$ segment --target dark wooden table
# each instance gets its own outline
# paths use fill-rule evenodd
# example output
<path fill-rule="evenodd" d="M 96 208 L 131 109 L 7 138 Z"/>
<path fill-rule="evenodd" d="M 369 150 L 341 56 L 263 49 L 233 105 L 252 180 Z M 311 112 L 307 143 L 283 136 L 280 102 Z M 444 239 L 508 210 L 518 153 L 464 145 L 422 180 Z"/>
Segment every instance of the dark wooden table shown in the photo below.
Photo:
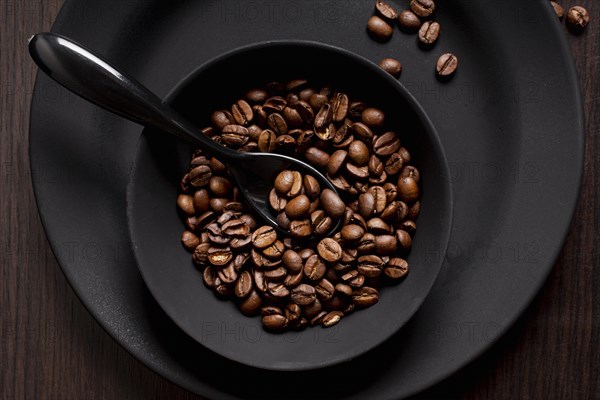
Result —
<path fill-rule="evenodd" d="M 41 400 L 96 399 L 199 399 L 149 370 L 126 352 L 103 331 L 83 307 L 70 288 L 54 258 L 41 227 L 32 191 L 28 158 L 28 125 L 30 102 L 36 69 L 26 53 L 26 43 L 29 36 L 38 31 L 49 30 L 62 4 L 62 0 L 0 0 L 0 124 L 1 128 L 0 165 L 0 286 L 0 396 L 2 400 L 23 399 Z M 563 1 L 564 7 L 580 4 L 588 8 L 593 18 L 586 33 L 578 37 L 566 33 L 577 63 L 587 117 L 585 163 L 582 191 L 571 230 L 559 259 L 543 290 L 516 325 L 492 349 L 472 365 L 424 394 L 420 398 L 502 399 L 599 399 L 600 333 L 600 239 L 600 88 L 600 7 L 595 0 Z"/>

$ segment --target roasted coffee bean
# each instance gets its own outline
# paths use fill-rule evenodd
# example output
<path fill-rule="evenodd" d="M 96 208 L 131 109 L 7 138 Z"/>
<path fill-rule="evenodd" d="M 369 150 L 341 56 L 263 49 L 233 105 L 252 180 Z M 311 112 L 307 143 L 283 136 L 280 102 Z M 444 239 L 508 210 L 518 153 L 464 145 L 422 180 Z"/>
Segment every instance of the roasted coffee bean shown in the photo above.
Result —
<path fill-rule="evenodd" d="M 345 314 L 341 311 L 332 311 L 323 317 L 322 324 L 325 327 L 331 327 L 335 325 L 341 320 L 344 315 Z"/>
<path fill-rule="evenodd" d="M 398 192 L 397 191 L 397 185 L 388 182 L 383 185 L 383 187 L 386 193 L 386 201 L 389 203 L 393 202 L 397 197 Z"/>
<path fill-rule="evenodd" d="M 296 251 L 290 250 L 286 250 L 283 255 L 282 260 L 283 258 L 283 263 L 286 267 L 290 273 L 297 273 L 303 269 L 303 261 L 300 255 Z"/>
<path fill-rule="evenodd" d="M 366 255 L 358 258 L 358 272 L 368 278 L 372 278 L 380 275 L 384 267 L 385 263 L 380 257 L 373 255 Z"/>
<path fill-rule="evenodd" d="M 349 192 L 352 190 L 352 186 L 350 184 L 343 175 L 333 176 L 328 176 L 328 178 L 331 182 L 334 187 L 340 191 L 344 191 Z"/>
<path fill-rule="evenodd" d="M 397 136 L 395 132 L 390 131 L 378 137 L 373 143 L 373 149 L 378 156 L 389 156 L 391 155 L 400 149 L 400 141 Z"/>
<path fill-rule="evenodd" d="M 419 183 L 420 179 L 420 174 L 417 168 L 413 166 L 408 165 L 403 168 L 401 175 L 403 177 L 412 177 L 415 181 L 415 182 Z"/>
<path fill-rule="evenodd" d="M 245 266 L 248 261 L 250 257 L 249 253 L 240 253 L 235 256 L 233 261 L 236 272 L 240 272 L 244 266 Z"/>
<path fill-rule="evenodd" d="M 318 130 L 319 128 L 323 128 L 329 125 L 332 121 L 333 116 L 332 113 L 332 109 L 331 104 L 325 103 L 320 109 L 316 116 L 315 115 L 314 124 L 315 130 Z"/>
<path fill-rule="evenodd" d="M 188 231 L 184 231 L 181 237 L 181 241 L 185 249 L 191 252 L 195 250 L 198 245 L 200 245 L 200 238 L 193 233 Z"/>
<path fill-rule="evenodd" d="M 396 232 L 396 238 L 398 242 L 398 245 L 405 251 L 410 249 L 412 245 L 412 238 L 409 233 L 399 228 Z"/>
<path fill-rule="evenodd" d="M 267 282 L 263 272 L 261 270 L 255 269 L 253 271 L 253 277 L 256 288 L 256 289 L 262 293 L 265 293 L 267 290 Z"/>
<path fill-rule="evenodd" d="M 233 262 L 230 262 L 226 267 L 222 268 L 218 271 L 218 276 L 219 278 L 222 282 L 223 283 L 227 285 L 233 284 L 238 279 L 238 275 L 235 269 Z"/>
<path fill-rule="evenodd" d="M 216 284 L 214 289 L 216 294 L 219 298 L 226 299 L 230 298 L 234 295 L 233 291 L 233 287 L 234 286 L 221 283 L 220 284 Z"/>
<path fill-rule="evenodd" d="M 284 311 L 284 314 L 288 320 L 288 321 L 293 322 L 294 322 L 300 319 L 302 314 L 302 310 L 300 306 L 294 303 L 289 303 L 286 307 Z"/>
<path fill-rule="evenodd" d="M 348 156 L 348 152 L 344 150 L 336 150 L 330 157 L 328 161 L 327 168 L 327 173 L 331 176 L 335 176 L 344 164 Z"/>
<path fill-rule="evenodd" d="M 329 189 L 326 189 L 321 192 L 320 201 L 325 211 L 332 219 L 336 220 L 340 218 L 344 215 L 346 207 L 344 203 L 336 193 Z"/>
<path fill-rule="evenodd" d="M 367 192 L 360 195 L 358 201 L 358 210 L 361 216 L 365 218 L 369 218 L 374 212 L 375 208 L 375 198 L 372 193 Z"/>
<path fill-rule="evenodd" d="M 315 252 L 313 249 L 309 248 L 305 248 L 300 250 L 299 249 L 298 253 L 304 261 L 305 261 L 311 256 L 316 253 Z"/>
<path fill-rule="evenodd" d="M 361 226 L 353 224 L 348 224 L 350 225 L 345 225 L 340 232 L 343 239 L 350 242 L 354 242 L 358 240 L 363 236 L 365 232 L 363 228 Z"/>
<path fill-rule="evenodd" d="M 290 295 L 290 292 L 288 288 L 282 283 L 276 282 L 269 282 L 267 285 L 268 293 L 275 297 L 276 298 L 284 298 Z"/>
<path fill-rule="evenodd" d="M 320 195 L 321 190 L 320 186 L 318 182 L 315 178 L 310 175 L 305 175 L 304 178 L 304 186 L 306 193 L 309 197 L 310 198 L 314 200 L 315 199 Z"/>
<path fill-rule="evenodd" d="M 400 258 L 391 258 L 384 270 L 385 275 L 393 279 L 399 279 L 403 278 L 407 275 L 409 268 L 408 263 L 404 259 Z"/>
<path fill-rule="evenodd" d="M 283 197 L 278 194 L 276 189 L 275 188 L 270 191 L 269 196 L 269 203 L 271 207 L 274 211 L 279 213 L 280 212 L 284 210 L 288 202 L 286 198 Z"/>
<path fill-rule="evenodd" d="M 217 215 L 215 212 L 211 211 L 207 211 L 199 216 L 197 219 L 197 222 L 198 226 L 203 228 L 215 221 L 217 219 Z"/>
<path fill-rule="evenodd" d="M 261 152 L 271 152 L 275 149 L 276 143 L 276 133 L 269 129 L 265 129 L 260 135 L 258 141 L 258 147 Z"/>
<path fill-rule="evenodd" d="M 265 256 L 271 259 L 281 259 L 282 256 L 285 250 L 285 247 L 281 241 L 277 240 L 271 245 L 263 249 L 262 252 Z"/>
<path fill-rule="evenodd" d="M 248 129 L 240 125 L 228 125 L 223 128 L 223 133 L 220 137 L 223 144 L 230 146 L 237 146 L 237 147 L 245 145 L 249 139 L 249 133 Z"/>
<path fill-rule="evenodd" d="M 274 96 L 268 99 L 267 99 L 263 106 L 263 110 L 267 113 L 278 113 L 283 111 L 287 104 L 287 102 L 283 97 L 279 96 Z"/>
<path fill-rule="evenodd" d="M 578 34 L 582 33 L 590 22 L 590 17 L 589 13 L 586 8 L 579 6 L 574 6 L 569 9 L 567 13 L 566 24 L 569 29 L 572 33 Z"/>
<path fill-rule="evenodd" d="M 232 238 L 230 242 L 229 241 L 229 245 L 232 249 L 237 250 L 243 249 L 247 247 L 251 244 L 251 237 L 249 234 L 248 236 L 239 238 L 237 237 Z"/>
<path fill-rule="evenodd" d="M 230 181 L 226 178 L 218 176 L 212 176 L 209 182 L 209 187 L 212 193 L 217 197 L 226 197 L 230 195 L 232 189 L 232 185 Z"/>
<path fill-rule="evenodd" d="M 194 263 L 198 266 L 203 267 L 208 263 L 208 249 L 210 248 L 210 244 L 208 243 L 200 243 L 194 250 L 194 251 L 192 259 Z"/>
<path fill-rule="evenodd" d="M 310 147 L 305 153 L 306 159 L 313 165 L 320 168 L 326 168 L 330 157 L 328 153 L 316 147 Z"/>
<path fill-rule="evenodd" d="M 293 237 L 298 238 L 306 238 L 312 235 L 313 232 L 310 220 L 308 219 L 301 220 L 294 220 L 290 223 L 289 228 L 290 233 Z"/>
<path fill-rule="evenodd" d="M 302 175 L 297 171 L 293 171 L 292 174 L 292 183 L 291 187 L 287 193 L 287 198 L 292 198 L 298 196 L 301 192 L 303 188 L 303 182 Z"/>
<path fill-rule="evenodd" d="M 436 71 L 439 77 L 448 77 L 452 76 L 455 72 L 458 66 L 458 58 L 454 55 L 450 53 L 444 53 L 438 60 L 436 66 Z"/>
<path fill-rule="evenodd" d="M 331 218 L 327 216 L 323 210 L 318 210 L 311 213 L 311 218 L 310 218 L 313 229 L 314 232 L 319 235 L 323 235 L 329 232 L 329 231 L 333 225 L 333 222 Z"/>
<path fill-rule="evenodd" d="M 315 326 L 320 325 L 322 324 L 325 317 L 327 316 L 328 312 L 326 311 L 321 311 L 314 317 L 310 320 L 310 322 L 311 326 Z"/>
<path fill-rule="evenodd" d="M 310 98 L 312 95 L 316 93 L 314 89 L 312 88 L 307 88 L 302 90 L 301 90 L 298 95 L 300 100 L 303 101 L 307 102 Z"/>
<path fill-rule="evenodd" d="M 564 16 L 564 10 L 561 5 L 560 5 L 554 1 L 550 1 L 550 3 L 554 10 L 559 20 L 562 20 Z"/>
<path fill-rule="evenodd" d="M 365 103 L 361 101 L 355 101 L 350 103 L 349 110 L 349 117 L 355 119 L 359 119 L 362 114 L 362 113 L 366 107 Z"/>
<path fill-rule="evenodd" d="M 361 122 L 354 122 L 350 127 L 350 128 L 358 137 L 367 142 L 370 142 L 373 138 L 373 133 L 369 127 L 365 124 Z M 363 113 L 364 115 L 364 110 Z"/>
<path fill-rule="evenodd" d="M 247 100 L 253 103 L 262 103 L 266 101 L 268 97 L 268 93 L 267 91 L 263 89 L 256 88 L 248 91 L 245 96 Z"/>
<path fill-rule="evenodd" d="M 279 152 L 287 152 L 292 151 L 295 149 L 296 145 L 296 141 L 292 136 L 288 135 L 281 135 L 276 138 L 276 147 Z"/>
<path fill-rule="evenodd" d="M 282 266 L 275 269 L 266 271 L 264 273 L 266 279 L 270 282 L 280 282 L 284 280 L 286 278 L 287 274 L 287 270 Z"/>
<path fill-rule="evenodd" d="M 250 232 L 250 228 L 243 220 L 237 219 L 233 219 L 222 225 L 222 232 L 226 235 L 232 237 L 236 237 L 241 238 L 249 236 Z"/>
<path fill-rule="evenodd" d="M 398 150 L 398 154 L 402 157 L 404 164 L 409 164 L 411 161 L 411 156 L 409 152 L 406 148 L 402 147 Z"/>
<path fill-rule="evenodd" d="M 214 128 L 218 129 L 220 131 L 226 126 L 231 124 L 235 122 L 234 121 L 233 118 L 230 118 L 228 112 L 222 111 L 215 111 L 211 116 L 211 122 Z"/>
<path fill-rule="evenodd" d="M 217 276 L 216 268 L 212 266 L 209 266 L 203 270 L 203 280 L 204 284 L 208 287 L 214 287 Z"/>
<path fill-rule="evenodd" d="M 409 10 L 404 10 L 399 14 L 398 18 L 398 22 L 400 29 L 406 32 L 412 33 L 418 31 L 422 24 L 422 22 L 416 14 Z"/>
<path fill-rule="evenodd" d="M 387 204 L 387 198 L 385 190 L 380 186 L 371 186 L 368 191 L 373 195 L 374 199 L 374 214 L 378 214 L 382 213 L 385 208 Z"/>
<path fill-rule="evenodd" d="M 342 283 L 339 283 L 335 285 L 335 290 L 336 292 L 346 296 L 351 296 L 353 292 L 353 291 L 352 287 L 346 284 Z"/>
<path fill-rule="evenodd" d="M 355 288 L 359 288 L 363 286 L 365 281 L 365 276 L 357 272 L 357 275 L 348 280 L 347 282 L 351 287 Z"/>
<path fill-rule="evenodd" d="M 372 38 L 379 41 L 388 41 L 391 37 L 393 33 L 393 28 L 383 19 L 377 16 L 373 16 L 368 20 L 367 29 Z"/>
<path fill-rule="evenodd" d="M 335 292 L 335 287 L 331 282 L 326 279 L 321 279 L 314 288 L 318 297 L 323 303 L 329 300 L 334 296 Z"/>
<path fill-rule="evenodd" d="M 219 175 L 223 175 L 227 173 L 227 167 L 217 159 L 214 157 L 212 157 L 209 162 L 209 166 L 214 174 Z"/>
<path fill-rule="evenodd" d="M 396 253 L 398 249 L 398 245 L 396 237 L 391 235 L 379 235 L 381 236 L 376 236 L 375 240 L 376 248 L 376 253 L 379 255 L 391 255 Z"/>
<path fill-rule="evenodd" d="M 433 45 L 437 40 L 440 34 L 440 24 L 436 22 L 425 21 L 419 30 L 418 37 L 419 41 L 422 45 L 429 46 Z"/>
<path fill-rule="evenodd" d="M 306 216 L 310 207 L 311 202 L 307 195 L 300 195 L 290 200 L 285 207 L 285 211 L 287 215 L 290 219 L 300 219 Z"/>
<path fill-rule="evenodd" d="M 352 300 L 356 307 L 364 308 L 369 307 L 377 303 L 379 299 L 379 294 L 377 290 L 373 288 L 365 286 L 355 290 L 352 296 Z"/>
<path fill-rule="evenodd" d="M 326 270 L 326 266 L 323 261 L 319 256 L 315 254 L 308 258 L 304 266 L 304 273 L 306 277 L 310 280 L 315 281 L 322 279 L 325 274 Z"/>
<path fill-rule="evenodd" d="M 362 166 L 366 165 L 369 159 L 370 155 L 369 149 L 366 144 L 362 141 L 358 140 L 354 140 L 350 145 L 348 149 L 348 155 L 353 162 L 358 166 Z"/>
<path fill-rule="evenodd" d="M 407 203 L 411 203 L 415 201 L 419 198 L 419 188 L 417 182 L 411 177 L 401 177 L 398 182 L 398 190 L 400 199 Z"/>
<path fill-rule="evenodd" d="M 349 99 L 347 95 L 342 93 L 337 93 L 334 97 L 332 107 L 332 117 L 334 122 L 340 122 L 344 121 L 348 113 L 349 105 Z"/>
<path fill-rule="evenodd" d="M 375 235 L 389 234 L 391 231 L 391 227 L 385 222 L 382 219 L 378 218 L 372 218 L 367 221 L 367 230 Z"/>
<path fill-rule="evenodd" d="M 315 117 L 315 112 L 314 114 L 313 107 L 305 100 L 300 100 L 294 107 L 297 112 L 300 116 L 304 124 L 309 124 L 313 122 Z"/>
<path fill-rule="evenodd" d="M 287 123 L 285 119 L 280 113 L 274 113 L 268 116 L 267 123 L 270 128 L 275 134 L 279 135 L 283 135 L 287 134 L 288 130 Z"/>
<path fill-rule="evenodd" d="M 305 284 L 301 284 L 295 288 L 291 292 L 291 298 L 292 302 L 301 306 L 306 306 L 312 303 L 316 300 L 316 292 L 314 287 L 310 285 Z"/>
<path fill-rule="evenodd" d="M 381 218 L 385 221 L 392 223 L 395 222 L 399 222 L 403 220 L 408 214 L 409 209 L 405 203 L 401 201 L 393 201 L 387 205 L 383 212 L 381 214 Z"/>
<path fill-rule="evenodd" d="M 388 159 L 385 163 L 385 172 L 390 176 L 396 175 L 401 172 L 404 164 L 404 161 L 402 157 L 399 153 L 393 153 Z"/>
<path fill-rule="evenodd" d="M 277 217 L 276 220 L 277 224 L 282 228 L 288 230 L 292 221 L 290 219 L 285 212 L 280 212 Z"/>
<path fill-rule="evenodd" d="M 399 228 L 407 232 L 412 236 L 410 237 L 414 236 L 414 235 L 416 231 L 416 224 L 415 222 L 410 220 L 405 220 L 407 221 L 403 221 L 400 225 Z"/>
<path fill-rule="evenodd" d="M 294 288 L 301 284 L 304 277 L 304 275 L 303 270 L 299 272 L 294 274 L 288 274 L 285 279 L 284 281 L 284 285 L 288 288 Z"/>
<path fill-rule="evenodd" d="M 398 14 L 395 9 L 385 2 L 381 0 L 377 0 L 375 6 L 376 11 L 379 15 L 390 23 L 394 23 L 397 18 L 398 18 Z"/>
<path fill-rule="evenodd" d="M 300 114 L 295 108 L 287 107 L 283 109 L 283 117 L 287 123 L 288 127 L 291 127 L 296 128 L 302 125 L 304 122 L 301 115 Z"/>
<path fill-rule="evenodd" d="M 177 203 L 180 209 L 186 214 L 190 215 L 194 215 L 195 211 L 194 204 L 192 196 L 185 194 L 180 194 L 177 199 Z"/>
<path fill-rule="evenodd" d="M 361 115 L 361 119 L 364 124 L 371 128 L 381 128 L 385 121 L 385 117 L 384 113 L 380 110 L 376 108 L 371 107 L 365 109 Z"/>
<path fill-rule="evenodd" d="M 379 66 L 388 73 L 396 78 L 399 78 L 401 74 L 402 70 L 402 65 L 400 61 L 396 59 L 392 58 L 384 58 L 379 62 Z"/>
<path fill-rule="evenodd" d="M 411 0 L 410 5 L 411 10 L 418 16 L 423 18 L 430 17 L 435 11 L 435 4 L 433 0 Z"/>
<path fill-rule="evenodd" d="M 261 314 L 262 316 L 275 315 L 283 315 L 283 311 L 279 307 L 270 305 L 268 305 L 261 308 Z"/>
<path fill-rule="evenodd" d="M 286 196 L 291 189 L 294 183 L 295 176 L 293 172 L 289 170 L 284 170 L 278 174 L 275 180 L 274 187 L 278 194 L 282 196 Z"/>
<path fill-rule="evenodd" d="M 317 246 L 317 250 L 320 257 L 324 260 L 328 262 L 332 263 L 336 262 L 341 259 L 342 255 L 342 249 L 340 245 L 334 240 L 330 238 L 325 238 L 320 241 Z"/>
<path fill-rule="evenodd" d="M 218 213 L 222 212 L 225 208 L 228 202 L 228 198 L 214 198 L 210 200 L 210 205 L 212 210 Z"/>
<path fill-rule="evenodd" d="M 262 304 L 262 299 L 254 289 L 249 294 L 243 298 L 239 304 L 240 311 L 247 316 L 253 316 L 257 314 Z"/>
<path fill-rule="evenodd" d="M 314 93 L 309 100 L 309 103 L 312 108 L 315 112 L 318 112 L 328 100 L 328 97 L 324 95 L 319 93 Z"/>
<path fill-rule="evenodd" d="M 357 249 L 359 252 L 363 254 L 371 252 L 375 249 L 376 245 L 375 240 L 375 236 L 371 233 L 365 233 L 359 240 L 357 244 Z"/>
<path fill-rule="evenodd" d="M 359 167 L 353 164 L 348 163 L 347 165 L 346 163 L 346 170 L 349 176 L 354 179 L 356 180 L 363 181 L 368 179 L 369 177 L 369 173 L 368 168 L 367 166 Z M 366 191 L 366 186 L 364 188 Z"/>
<path fill-rule="evenodd" d="M 208 259 L 209 263 L 215 266 L 223 266 L 228 264 L 232 260 L 233 256 L 230 247 L 212 247 L 208 249 Z"/>
<path fill-rule="evenodd" d="M 274 228 L 270 226 L 262 226 L 252 233 L 252 240 L 253 246 L 259 249 L 263 249 L 273 244 L 277 239 L 277 234 Z"/>
<path fill-rule="evenodd" d="M 192 186 L 197 187 L 202 187 L 208 184 L 212 175 L 210 167 L 206 165 L 200 165 L 191 170 L 189 174 L 189 179 Z"/>
<path fill-rule="evenodd" d="M 236 122 L 240 125 L 246 126 L 251 122 L 254 116 L 253 111 L 250 105 L 244 100 L 240 100 L 232 106 L 231 112 Z"/>
<path fill-rule="evenodd" d="M 368 162 L 368 170 L 371 177 L 379 177 L 386 172 L 384 170 L 384 165 L 382 161 L 375 155 L 371 155 Z M 387 173 L 385 177 L 387 180 Z"/>
<path fill-rule="evenodd" d="M 288 320 L 282 315 L 270 315 L 262 317 L 262 323 L 265 329 L 269 331 L 276 332 L 281 332 L 286 328 L 288 324 Z"/>

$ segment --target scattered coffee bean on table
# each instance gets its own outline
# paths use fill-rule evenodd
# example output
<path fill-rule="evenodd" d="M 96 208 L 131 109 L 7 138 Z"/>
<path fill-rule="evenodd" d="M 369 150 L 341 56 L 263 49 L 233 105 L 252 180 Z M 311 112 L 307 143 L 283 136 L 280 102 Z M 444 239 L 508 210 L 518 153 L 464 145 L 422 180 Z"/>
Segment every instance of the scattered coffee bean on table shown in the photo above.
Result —
<path fill-rule="evenodd" d="M 378 16 L 373 16 L 368 20 L 367 29 L 372 38 L 379 41 L 388 41 L 391 37 L 393 33 L 393 27 L 383 19 Z"/>
<path fill-rule="evenodd" d="M 434 0 L 411 0 L 410 5 L 411 10 L 419 17 L 426 18 L 430 17 L 434 13 L 436 8 Z"/>
<path fill-rule="evenodd" d="M 439 77 L 448 77 L 452 76 L 455 72 L 458 66 L 458 58 L 454 55 L 450 53 L 444 53 L 438 60 L 436 66 L 436 71 Z"/>
<path fill-rule="evenodd" d="M 434 44 L 437 40 L 440 34 L 440 24 L 436 22 L 430 21 L 425 21 L 419 30 L 418 36 L 419 42 L 423 45 L 429 46 Z"/>
<path fill-rule="evenodd" d="M 395 21 L 398 17 L 396 10 L 387 3 L 381 0 L 376 0 L 375 8 L 379 16 L 380 16 L 384 19 L 391 24 L 395 23 Z"/>
<path fill-rule="evenodd" d="M 578 6 L 574 6 L 568 10 L 567 14 L 566 23 L 567 26 L 571 32 L 577 34 L 581 34 L 586 28 L 590 21 L 590 16 L 588 12 L 584 7 Z"/>
<path fill-rule="evenodd" d="M 396 59 L 392 58 L 384 58 L 379 62 L 379 66 L 384 70 L 396 78 L 399 78 L 401 74 L 402 70 L 402 65 L 400 61 Z"/>
<path fill-rule="evenodd" d="M 404 31 L 408 33 L 413 33 L 418 31 L 422 24 L 421 20 L 416 14 L 409 10 L 404 10 L 399 14 L 398 19 L 399 28 Z"/>
<path fill-rule="evenodd" d="M 304 160 L 325 174 L 339 194 L 321 186 L 314 177 L 291 170 L 281 171 L 274 179 L 268 202 L 280 226 L 290 232 L 291 237 L 285 237 L 271 226 L 260 224 L 251 209 L 246 205 L 223 163 L 200 150 L 193 152 L 188 171 L 181 180 L 177 206 L 185 226 L 181 239 L 183 247 L 192 254 L 192 261 L 200 271 L 204 284 L 220 298 L 235 301 L 244 316 L 260 316 L 264 329 L 273 332 L 304 329 L 308 326 L 332 327 L 353 312 L 377 304 L 382 287 L 405 279 L 409 269 L 407 260 L 420 211 L 420 172 L 411 162 L 411 155 L 381 109 L 329 87 L 316 87 L 301 78 L 286 83 L 274 82 L 249 91 L 229 107 L 215 111 L 208 119 L 211 125 L 200 131 L 222 145 L 244 152 L 277 152 Z M 342 229 L 331 237 L 325 236 L 338 222 Z M 382 13 L 389 11 L 381 4 Z"/>

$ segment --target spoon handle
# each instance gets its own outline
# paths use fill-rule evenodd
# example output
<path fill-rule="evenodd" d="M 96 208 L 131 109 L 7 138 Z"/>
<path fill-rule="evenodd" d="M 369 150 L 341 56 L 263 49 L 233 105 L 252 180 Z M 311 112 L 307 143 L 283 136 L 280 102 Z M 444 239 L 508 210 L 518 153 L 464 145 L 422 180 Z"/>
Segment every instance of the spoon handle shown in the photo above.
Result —
<path fill-rule="evenodd" d="M 99 106 L 137 123 L 167 132 L 191 144 L 198 145 L 211 153 L 225 159 L 240 159 L 240 153 L 220 145 L 201 133 L 191 124 L 142 84 L 113 67 L 99 56 L 63 36 L 51 33 L 41 33 L 32 37 L 29 42 L 30 55 L 39 67 L 53 79 L 74 93 Z"/>

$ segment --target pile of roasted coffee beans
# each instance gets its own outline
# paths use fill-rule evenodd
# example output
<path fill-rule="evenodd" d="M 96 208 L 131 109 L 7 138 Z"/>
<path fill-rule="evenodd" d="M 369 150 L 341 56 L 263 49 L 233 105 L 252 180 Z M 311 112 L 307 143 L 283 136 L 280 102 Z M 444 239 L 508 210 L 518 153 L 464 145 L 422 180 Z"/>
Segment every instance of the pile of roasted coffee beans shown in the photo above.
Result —
<path fill-rule="evenodd" d="M 194 264 L 202 271 L 204 283 L 220 297 L 234 300 L 242 313 L 249 316 L 261 314 L 264 329 L 275 332 L 318 325 L 333 326 L 352 311 L 374 305 L 379 299 L 379 287 L 402 280 L 408 272 L 407 254 L 410 250 L 420 208 L 419 171 L 411 163 L 411 157 L 397 133 L 387 127 L 385 113 L 330 87 L 314 88 L 305 80 L 295 80 L 284 84 L 273 82 L 264 89 L 253 89 L 229 108 L 211 114 L 211 126 L 200 130 L 217 142 L 240 151 L 279 152 L 304 160 L 325 174 L 340 194 L 320 186 L 314 177 L 290 170 L 282 171 L 274 180 L 269 202 L 281 226 L 290 231 L 291 237 L 284 237 L 271 226 L 258 224 L 250 209 L 241 201 L 239 189 L 232 183 L 225 165 L 215 158 L 196 150 L 193 154 L 189 170 L 181 180 L 178 203 L 186 228 L 182 236 L 183 246 L 191 252 Z M 324 237 L 334 223 L 341 223 L 342 229 L 332 237 Z"/>

